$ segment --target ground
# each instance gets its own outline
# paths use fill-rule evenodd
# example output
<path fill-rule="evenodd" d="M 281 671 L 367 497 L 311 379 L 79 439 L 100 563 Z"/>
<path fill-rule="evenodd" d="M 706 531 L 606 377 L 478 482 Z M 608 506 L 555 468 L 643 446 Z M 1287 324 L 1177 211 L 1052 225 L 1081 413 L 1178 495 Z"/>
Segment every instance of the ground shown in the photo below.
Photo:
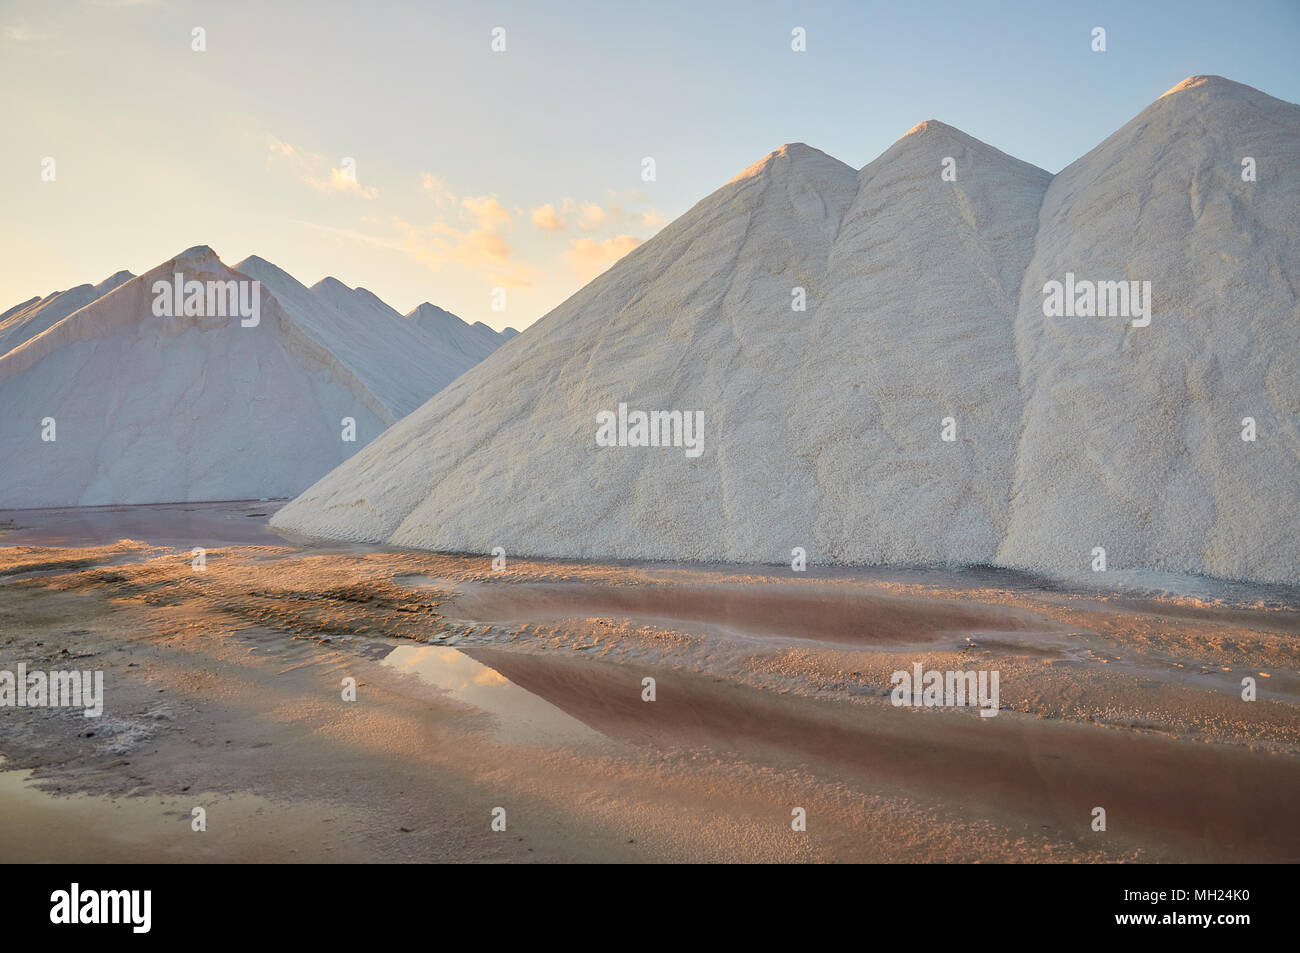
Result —
<path fill-rule="evenodd" d="M 1175 589 L 1109 582 L 1082 586 L 999 570 L 894 570 L 617 564 L 510 559 L 499 572 L 488 555 L 441 555 L 281 539 L 265 528 L 275 502 L 0 513 L 0 670 L 103 670 L 106 709 L 99 719 L 70 708 L 0 708 L 5 818 L 0 827 L 0 860 L 125 861 L 1293 861 L 1300 860 L 1300 639 L 1300 595 L 1293 590 L 1197 581 Z M 970 707 L 895 707 L 891 673 L 923 669 L 998 671 L 1001 703 L 995 718 Z M 1258 685 L 1256 701 L 1242 699 L 1243 678 Z M 207 830 L 193 831 L 194 808 L 203 808 Z M 345 700 L 344 679 L 356 679 L 355 700 Z M 1105 830 L 1094 830 L 1095 808 L 1105 809 Z M 807 830 L 791 829 L 801 807 Z"/>

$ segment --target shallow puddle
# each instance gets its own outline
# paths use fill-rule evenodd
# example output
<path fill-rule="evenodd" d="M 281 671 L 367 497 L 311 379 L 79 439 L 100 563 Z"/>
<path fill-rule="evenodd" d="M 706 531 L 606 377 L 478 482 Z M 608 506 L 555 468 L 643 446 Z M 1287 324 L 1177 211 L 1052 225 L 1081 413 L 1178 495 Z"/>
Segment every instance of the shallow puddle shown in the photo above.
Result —
<path fill-rule="evenodd" d="M 494 669 L 478 662 L 454 648 L 427 646 L 398 646 L 383 659 L 383 664 L 414 674 L 427 683 L 492 716 L 494 721 L 494 733 L 499 740 L 509 743 L 543 745 L 584 743 L 600 740 L 602 735 L 556 706 L 515 684 Z"/>
<path fill-rule="evenodd" d="M 177 547 L 239 545 L 284 545 L 286 540 L 267 527 L 268 519 L 284 501 L 233 501 L 214 503 L 183 503 L 137 506 L 72 507 L 28 510 L 0 510 L 0 546 L 36 545 L 52 547 L 109 545 L 123 539 L 136 539 L 153 545 Z"/>
<path fill-rule="evenodd" d="M 3 806 L 4 823 L 0 825 L 0 863 L 96 863 L 130 861 L 169 862 L 321 862 L 365 859 L 365 854 L 339 836 L 338 811 L 329 806 L 302 800 L 278 802 L 252 794 L 201 794 L 161 797 L 156 794 L 128 797 L 50 792 L 33 783 L 31 770 L 5 770 L 5 758 L 0 755 L 0 802 Z M 193 830 L 195 807 L 204 808 L 206 831 Z"/>

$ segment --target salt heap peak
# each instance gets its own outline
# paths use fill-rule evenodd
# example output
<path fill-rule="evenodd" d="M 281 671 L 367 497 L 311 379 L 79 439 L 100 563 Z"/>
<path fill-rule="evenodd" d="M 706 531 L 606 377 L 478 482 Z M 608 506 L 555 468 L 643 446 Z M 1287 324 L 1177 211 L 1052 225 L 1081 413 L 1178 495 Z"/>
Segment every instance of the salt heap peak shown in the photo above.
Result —
<path fill-rule="evenodd" d="M 800 166 L 814 167 L 821 166 L 828 170 L 838 167 L 849 168 L 846 164 L 831 156 L 802 142 L 785 143 L 743 170 L 731 180 L 729 184 L 745 179 L 773 173 L 779 173 Z"/>
<path fill-rule="evenodd" d="M 476 363 L 485 358 L 510 337 L 503 333 L 499 334 L 482 322 L 469 325 L 457 316 L 433 304 L 425 302 L 406 315 L 406 319 L 439 340 L 443 346 L 464 354 Z"/>
<path fill-rule="evenodd" d="M 197 245 L 184 250 L 170 261 L 171 265 L 178 269 L 190 268 L 196 270 L 211 268 L 220 266 L 220 261 L 218 255 L 209 245 Z"/>
<path fill-rule="evenodd" d="M 935 119 L 930 119 L 919 122 L 906 133 L 903 138 L 926 133 L 937 134 L 957 135 L 966 138 L 971 138 L 957 128 Z"/>
<path fill-rule="evenodd" d="M 1199 89 L 1204 92 L 1219 95 L 1230 94 L 1234 92 L 1250 97 L 1267 95 L 1249 86 L 1218 75 L 1191 75 L 1162 94 L 1161 99 L 1176 93 Z"/>

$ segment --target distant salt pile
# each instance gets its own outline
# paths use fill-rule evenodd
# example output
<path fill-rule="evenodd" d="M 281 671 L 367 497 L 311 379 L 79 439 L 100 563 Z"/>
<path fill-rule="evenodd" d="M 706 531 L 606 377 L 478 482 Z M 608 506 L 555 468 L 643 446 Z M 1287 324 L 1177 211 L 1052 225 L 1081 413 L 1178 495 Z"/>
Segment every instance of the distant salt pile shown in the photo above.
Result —
<path fill-rule="evenodd" d="M 474 358 L 452 350 L 390 309 L 388 316 L 326 303 L 271 264 L 252 258 L 231 271 L 206 246 L 196 247 L 136 279 L 123 272 L 97 287 L 86 286 L 5 312 L 0 328 L 0 378 L 0 508 L 288 497 L 304 488 L 471 365 Z M 260 281 L 256 321 L 228 299 L 218 311 L 205 296 L 201 315 L 158 306 L 155 281 L 173 282 L 175 273 L 202 284 L 232 282 L 251 299 L 252 282 Z"/>
<path fill-rule="evenodd" d="M 106 294 L 134 276 L 128 271 L 120 271 L 96 285 L 84 284 L 65 291 L 52 293 L 44 298 L 35 298 L 14 307 L 0 315 L 0 357 L 51 327 L 67 316 Z"/>
<path fill-rule="evenodd" d="M 334 278 L 327 278 L 308 288 L 276 266 L 254 255 L 236 265 L 234 269 L 262 282 L 304 330 L 337 357 L 390 410 L 394 420 L 406 415 L 509 339 L 482 324 L 470 325 L 456 316 L 427 304 L 420 307 L 438 311 L 444 318 L 436 330 L 409 320 L 364 288 L 351 288 Z"/>
<path fill-rule="evenodd" d="M 444 351 L 463 354 L 473 364 L 480 362 L 502 344 L 519 333 L 513 328 L 507 328 L 498 333 L 482 322 L 475 322 L 472 326 L 447 310 L 425 302 L 406 315 L 406 320 L 437 339 Z"/>
<path fill-rule="evenodd" d="M 785 562 L 799 548 L 811 559 L 839 563 L 991 563 L 1070 573 L 1087 569 L 1105 547 L 1112 568 L 1153 568 L 1300 583 L 1300 309 L 1296 299 L 1300 108 L 1219 78 L 1195 78 L 1180 85 L 1056 179 L 938 122 L 925 122 L 859 173 L 805 145 L 784 146 L 714 193 L 538 322 L 518 344 L 495 354 L 283 508 L 272 524 L 310 534 L 442 550 L 587 557 Z M 1068 275 L 1085 280 L 1151 282 L 1155 318 L 1044 316 L 1044 286 Z M 691 419 L 703 411 L 702 451 L 695 458 L 675 445 L 667 421 Z M 1243 182 L 1244 157 L 1254 157 L 1259 179 Z M 1247 416 L 1258 423 L 1256 442 L 1240 439 Z M 665 444 L 645 447 L 645 420 Z"/>

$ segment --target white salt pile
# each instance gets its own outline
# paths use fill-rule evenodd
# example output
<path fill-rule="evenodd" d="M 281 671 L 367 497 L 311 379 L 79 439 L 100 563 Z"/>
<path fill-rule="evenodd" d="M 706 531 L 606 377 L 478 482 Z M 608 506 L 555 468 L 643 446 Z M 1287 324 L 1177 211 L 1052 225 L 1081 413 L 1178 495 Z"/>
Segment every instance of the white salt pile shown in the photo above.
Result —
<path fill-rule="evenodd" d="M 442 550 L 587 557 L 785 562 L 798 546 L 815 562 L 995 563 L 1068 573 L 1086 569 L 1103 546 L 1114 569 L 1154 568 L 1300 583 L 1300 342 L 1299 271 L 1300 108 L 1222 79 L 1195 78 L 1176 88 L 1056 179 L 938 122 L 923 123 L 859 173 L 805 145 L 784 146 L 708 197 L 537 323 L 517 344 L 490 357 L 282 509 L 272 524 L 310 534 Z M 1135 328 L 1127 317 L 1044 317 L 1044 286 L 1068 275 L 1095 281 L 1150 281 L 1155 304 L 1150 325 Z M 704 432 L 675 432 L 681 446 L 639 446 L 636 411 L 677 412 L 668 427 L 702 418 Z M 1259 424 L 1255 443 L 1239 438 L 1245 416 Z M 1241 180 L 1246 156 L 1258 163 L 1257 181 Z"/>
<path fill-rule="evenodd" d="M 97 288 L 84 287 L 8 311 L 0 327 L 16 344 L 0 356 L 0 506 L 11 508 L 285 497 L 300 491 L 472 364 L 471 357 L 452 351 L 389 308 L 391 317 L 327 304 L 271 264 L 252 258 L 233 271 L 201 245 L 137 278 L 121 273 Z M 256 319 L 225 301 L 219 310 L 207 296 L 189 316 L 168 295 L 160 307 L 155 281 L 172 282 L 177 272 L 187 281 L 235 283 L 251 304 L 253 281 L 260 281 Z"/>
<path fill-rule="evenodd" d="M 1034 256 L 1025 275 L 1015 328 L 1025 404 L 1010 524 L 998 558 L 1005 564 L 1036 569 L 1087 568 L 1095 546 L 1105 548 L 1108 564 L 1269 581 L 1300 581 L 1300 158 L 1300 108 L 1220 77 L 1195 77 L 1180 84 L 1054 178 L 1043 203 Z M 1042 287 L 1051 280 L 1065 282 L 1067 271 L 1081 281 L 1149 281 L 1153 306 L 1145 328 L 1121 317 L 1044 317 Z M 1256 440 L 1242 440 L 1247 417 L 1254 420 Z"/>

